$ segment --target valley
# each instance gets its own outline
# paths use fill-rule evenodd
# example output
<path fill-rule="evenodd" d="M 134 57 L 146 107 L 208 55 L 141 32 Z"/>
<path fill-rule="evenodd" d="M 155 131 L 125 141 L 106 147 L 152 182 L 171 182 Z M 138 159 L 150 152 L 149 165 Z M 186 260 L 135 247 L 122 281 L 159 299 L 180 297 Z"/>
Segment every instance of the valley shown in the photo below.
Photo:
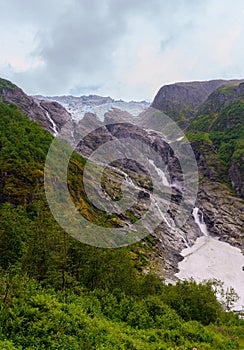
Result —
<path fill-rule="evenodd" d="M 36 348 L 42 336 L 35 333 L 35 324 L 31 315 L 43 325 L 48 311 L 51 320 L 46 327 L 53 327 L 55 336 L 62 329 L 60 337 L 67 342 L 67 349 L 79 349 L 82 336 L 84 340 L 83 347 L 93 348 L 94 344 L 115 344 L 118 330 L 122 330 L 118 343 L 136 344 L 137 349 L 169 348 L 177 343 L 173 338 L 176 333 L 180 346 L 198 346 L 208 350 L 208 336 L 218 349 L 239 348 L 237 335 L 241 324 L 237 316 L 228 311 L 232 308 L 243 312 L 243 254 L 244 250 L 243 227 L 243 154 L 244 83 L 240 81 L 222 81 L 173 84 L 160 89 L 151 106 L 112 105 L 110 98 L 82 101 L 75 108 L 75 98 L 70 97 L 73 106 L 68 111 L 58 101 L 58 97 L 45 99 L 28 96 L 20 88 L 8 81 L 0 79 L 1 144 L 1 185 L 0 190 L 1 228 L 0 243 L 2 326 L 11 342 L 10 347 L 18 344 L 24 348 Z M 216 299 L 217 293 L 209 283 L 202 280 L 220 279 L 227 288 L 233 287 L 240 298 L 233 304 L 228 304 L 228 290 L 223 290 L 221 302 L 228 312 L 224 312 Z M 76 339 L 75 330 L 54 321 L 56 311 L 67 325 L 71 320 L 72 311 L 81 301 L 85 332 L 80 325 Z M 12 311 L 19 323 L 22 313 L 30 325 L 30 329 L 16 336 L 18 325 L 7 321 Z M 51 176 L 46 184 L 47 153 L 54 144 L 54 162 L 49 169 Z M 230 329 L 231 340 L 216 329 L 218 324 Z M 59 341 L 52 338 L 47 346 L 51 349 L 57 347 Z M 71 206 L 67 211 L 67 201 L 63 190 L 66 186 Z M 75 221 L 74 212 L 85 219 L 84 223 Z M 108 340 L 101 339 L 103 321 Z M 86 173 L 88 158 L 92 171 Z M 53 202 L 58 209 L 56 217 L 52 206 Z M 89 325 L 92 325 L 92 334 L 87 337 Z M 96 321 L 99 326 L 98 336 L 95 336 Z M 199 283 L 184 281 L 192 277 Z M 193 337 L 185 331 L 192 327 Z M 65 317 L 62 313 L 63 308 L 69 310 Z M 24 300 L 23 307 L 15 301 Z M 154 339 L 152 346 L 148 345 L 149 339 Z M 72 228 L 71 235 L 64 227 Z M 88 300 L 89 307 L 85 307 L 84 300 Z M 117 235 L 107 236 L 108 231 Z M 202 292 L 201 300 L 196 296 Z"/>

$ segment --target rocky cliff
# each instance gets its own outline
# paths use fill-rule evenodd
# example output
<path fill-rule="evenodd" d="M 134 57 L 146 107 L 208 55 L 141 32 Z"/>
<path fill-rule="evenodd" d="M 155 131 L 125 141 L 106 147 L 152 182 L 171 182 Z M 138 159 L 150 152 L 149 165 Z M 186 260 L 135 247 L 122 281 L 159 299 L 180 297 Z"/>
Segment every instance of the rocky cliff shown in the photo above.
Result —
<path fill-rule="evenodd" d="M 71 121 L 71 117 L 64 107 L 62 107 L 59 103 L 55 102 L 51 102 L 43 100 L 39 100 L 27 95 L 18 87 L 9 81 L 0 78 L 0 100 L 7 104 L 14 104 L 27 116 L 31 119 L 35 121 L 54 135 L 58 133 L 66 122 Z"/>
<path fill-rule="evenodd" d="M 181 82 L 161 87 L 154 99 L 151 106 L 157 109 L 166 113 L 176 121 L 177 121 L 180 126 L 185 129 L 189 126 L 191 119 L 193 119 L 196 114 L 196 112 L 201 104 L 206 101 L 209 96 L 216 90 L 222 86 L 233 84 L 238 84 L 243 80 L 212 80 L 210 81 L 188 82 Z"/>
<path fill-rule="evenodd" d="M 180 209 L 182 198 L 184 194 L 184 184 L 181 167 L 177 160 L 177 156 L 165 136 L 146 127 L 142 128 L 134 125 L 131 114 L 114 109 L 105 115 L 105 122 L 98 121 L 94 114 L 88 112 L 73 132 L 77 145 L 77 151 L 88 157 L 103 144 L 113 140 L 130 138 L 146 145 L 149 149 L 154 149 L 164 162 L 163 168 L 156 160 L 148 159 L 148 163 L 141 164 L 128 158 L 109 164 L 103 184 L 104 190 L 113 201 L 116 210 L 116 202 L 121 196 L 121 182 L 126 183 L 131 191 L 136 188 L 139 192 L 137 200 L 129 212 L 117 215 L 114 219 L 114 225 L 128 227 L 142 216 L 145 208 L 149 208 L 151 200 L 155 209 L 154 217 L 160 222 L 155 229 L 150 231 L 150 226 L 146 227 L 154 238 L 151 244 L 154 248 L 150 257 L 154 268 L 159 271 L 164 271 L 164 277 L 172 279 L 172 273 L 177 271 L 177 262 L 182 259 L 180 253 L 182 249 L 193 244 L 197 238 L 203 234 L 199 228 L 193 215 L 189 215 L 188 219 L 183 226 L 179 228 L 174 226 L 175 213 Z M 239 197 L 242 181 L 241 168 L 239 164 L 242 154 L 238 144 L 240 136 L 236 131 L 240 130 L 239 115 L 243 125 L 241 101 L 243 97 L 243 84 L 232 85 L 231 90 L 221 86 L 231 82 L 215 81 L 203 83 L 181 83 L 174 86 L 162 88 L 153 102 L 154 112 L 156 107 L 162 110 L 166 106 L 169 110 L 179 112 L 182 105 L 185 112 L 184 117 L 189 130 L 189 135 L 199 168 L 199 187 L 197 205 L 210 233 L 231 244 L 244 250 L 242 227 L 243 223 L 243 215 L 242 202 Z M 16 104 L 29 118 L 35 121 L 54 134 L 60 130 L 64 123 L 71 120 L 70 116 L 60 104 L 44 101 L 39 101 L 26 95 L 22 90 L 9 82 L 1 80 L 0 95 L 3 102 Z M 160 174 L 158 182 L 164 194 L 163 199 L 153 194 L 147 165 L 150 163 L 155 169 L 156 174 Z M 156 201 L 168 201 L 170 195 L 170 206 L 163 214 Z M 230 153 L 227 154 L 227 164 L 224 157 L 226 146 L 221 143 L 231 137 Z M 146 112 L 137 117 L 145 122 L 146 118 L 153 118 L 155 113 Z M 213 101 L 218 108 L 213 111 L 205 108 L 213 105 Z M 169 177 L 166 182 L 162 175 L 167 170 Z M 172 118 L 176 115 L 175 120 L 181 125 L 178 115 L 171 113 Z M 180 147 L 184 148 L 185 140 L 178 140 Z M 89 181 L 96 183 L 96 172 Z M 228 168 L 233 186 L 228 181 Z M 162 113 L 160 123 L 164 122 Z M 189 121 L 186 115 L 190 112 Z M 81 135 L 85 135 L 80 142 Z M 219 130 L 222 134 L 215 133 Z M 234 137 L 232 132 L 234 127 Z"/>

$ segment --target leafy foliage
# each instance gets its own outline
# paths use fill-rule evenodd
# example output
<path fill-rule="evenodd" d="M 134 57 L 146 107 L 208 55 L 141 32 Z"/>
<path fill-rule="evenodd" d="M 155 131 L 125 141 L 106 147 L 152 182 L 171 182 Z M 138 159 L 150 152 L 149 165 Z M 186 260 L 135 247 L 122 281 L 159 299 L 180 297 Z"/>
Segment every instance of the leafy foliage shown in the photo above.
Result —
<path fill-rule="evenodd" d="M 224 313 L 217 300 L 214 291 L 208 283 L 199 285 L 193 282 L 178 283 L 174 286 L 166 286 L 156 275 L 142 273 L 143 268 L 147 263 L 145 242 L 128 248 L 109 250 L 86 246 L 67 235 L 54 220 L 46 202 L 43 186 L 43 172 L 45 157 L 52 139 L 51 135 L 26 118 L 13 106 L 0 105 L 0 147 L 1 151 L 0 226 L 0 348 L 8 350 L 35 349 L 65 350 L 90 349 L 190 349 L 195 346 L 207 350 L 211 346 L 217 349 L 238 349 L 238 338 L 244 325 L 231 313 Z M 82 208 L 90 206 L 83 194 L 83 189 L 79 176 L 84 164 L 84 159 L 75 153 L 70 162 L 68 179 L 70 190 L 74 201 Z M 92 220 L 100 222 L 99 212 L 90 207 L 89 215 Z"/>
<path fill-rule="evenodd" d="M 243 330 L 243 324 L 232 315 L 232 322 L 239 323 L 238 328 L 233 326 L 227 331 L 226 326 L 218 326 L 210 325 L 205 327 L 199 322 L 193 320 L 185 322 L 173 309 L 162 300 L 165 296 L 163 287 L 161 294 L 142 298 L 127 295 L 118 290 L 112 294 L 105 290 L 96 290 L 92 292 L 79 290 L 75 295 L 72 291 L 60 293 L 50 289 L 43 289 L 37 282 L 19 274 L 10 276 L 1 274 L 1 286 L 0 291 L 4 298 L 0 305 L 1 309 L 0 323 L 1 327 L 0 336 L 0 344 L 8 349 L 121 349 L 190 349 L 196 346 L 202 349 L 238 349 L 238 338 Z M 183 290 L 183 297 L 194 287 L 189 281 L 187 290 Z"/>

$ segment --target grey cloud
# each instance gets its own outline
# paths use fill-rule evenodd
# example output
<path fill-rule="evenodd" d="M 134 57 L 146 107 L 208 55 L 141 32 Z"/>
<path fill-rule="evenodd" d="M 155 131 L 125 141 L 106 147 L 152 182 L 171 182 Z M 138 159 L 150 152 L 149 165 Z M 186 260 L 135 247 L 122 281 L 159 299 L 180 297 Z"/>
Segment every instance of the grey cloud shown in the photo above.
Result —
<path fill-rule="evenodd" d="M 102 92 L 103 88 L 113 96 L 115 89 L 119 94 L 124 91 L 127 95 L 130 88 L 129 83 L 123 81 L 123 74 L 127 68 L 127 60 L 136 58 L 141 47 L 150 47 L 150 35 L 155 35 L 152 40 L 156 53 L 157 45 L 161 48 L 162 60 L 166 57 L 166 61 L 161 65 L 171 67 L 171 59 L 169 53 L 180 54 L 181 58 L 181 65 L 175 60 L 175 64 L 181 78 L 188 74 L 191 80 L 193 69 L 189 69 L 189 73 L 183 62 L 192 59 L 199 60 L 199 68 L 195 68 L 196 79 L 208 72 L 210 65 L 215 70 L 214 61 L 209 65 L 205 64 L 204 52 L 201 45 L 198 46 L 198 38 L 202 39 L 202 33 L 206 30 L 208 37 L 214 28 L 227 26 L 225 22 L 213 15 L 212 22 L 204 15 L 206 9 L 217 9 L 219 4 L 214 4 L 209 0 L 173 0 L 169 1 L 155 0 L 77 0 L 43 0 L 39 2 L 34 2 L 30 0 L 5 0 L 1 1 L 0 24 L 3 34 L 9 26 L 18 28 L 24 25 L 36 34 L 31 55 L 34 61 L 37 60 L 43 64 L 27 69 L 23 72 L 16 72 L 10 67 L 7 72 L 8 76 L 30 93 L 59 94 L 72 92 L 77 94 L 82 93 L 88 88 Z M 145 75 L 145 84 L 147 84 L 149 65 L 137 74 Z M 144 41 L 144 35 L 147 36 L 147 28 L 153 28 Z M 226 3 L 219 0 L 215 2 L 227 7 Z M 160 71 L 160 67 L 150 67 L 154 71 Z M 132 73 L 136 61 L 131 65 Z M 161 73 L 163 83 L 164 73 Z M 118 52 L 123 54 L 119 57 Z M 236 57 L 241 54 L 235 53 Z M 128 40 L 133 37 L 133 41 Z"/>
<path fill-rule="evenodd" d="M 82 95 L 90 94 L 92 90 L 94 93 L 103 87 L 100 85 L 94 85 L 82 86 L 78 85 L 76 86 L 70 90 L 70 94 L 75 96 Z"/>
<path fill-rule="evenodd" d="M 170 48 L 178 42 L 182 40 L 188 36 L 190 32 L 191 32 L 195 29 L 196 25 L 191 19 L 187 19 L 186 23 L 180 24 L 175 25 L 163 38 L 160 43 L 161 49 L 163 51 L 169 48 Z"/>
<path fill-rule="evenodd" d="M 37 40 L 38 44 L 37 49 L 33 52 L 33 56 L 40 58 L 44 65 L 42 68 L 38 68 L 29 73 L 29 77 L 34 85 L 39 85 L 41 89 L 47 89 L 51 90 L 57 88 L 61 84 L 72 85 L 78 78 L 82 84 L 83 81 L 96 76 L 98 80 L 100 75 L 106 78 L 106 71 L 111 72 L 113 63 L 112 58 L 112 53 L 116 46 L 120 38 L 126 30 L 126 19 L 124 15 L 111 6 L 110 2 L 94 0 L 92 1 L 85 0 L 83 1 L 72 1 L 70 5 L 62 15 L 54 19 L 53 25 L 46 29 L 42 28 L 37 35 Z M 20 78 L 19 74 L 16 78 Z"/>
<path fill-rule="evenodd" d="M 92 79 L 99 84 L 106 80 L 108 75 L 112 79 L 113 65 L 113 53 L 118 45 L 120 40 L 127 31 L 127 18 L 133 15 L 142 13 L 148 16 L 155 12 L 160 1 L 158 0 L 147 1 L 137 0 L 132 1 L 126 0 L 107 0 L 103 1 L 95 0 L 84 0 L 82 1 L 74 0 L 69 2 L 69 6 L 64 6 L 63 11 L 54 16 L 53 21 L 49 26 L 45 27 L 45 18 L 36 36 L 37 44 L 37 48 L 32 52 L 33 57 L 37 57 L 43 62 L 43 66 L 34 69 L 24 73 L 18 73 L 14 74 L 14 78 L 18 81 L 25 80 L 25 84 L 31 85 L 34 91 L 40 90 L 41 91 L 47 90 L 54 93 L 64 86 L 69 88 L 78 83 L 82 84 L 86 83 L 90 84 Z M 48 11 L 47 2 L 44 1 L 44 5 L 45 11 Z M 29 5 L 30 0 L 24 0 L 24 5 Z M 28 13 L 32 11 L 28 7 Z"/>
<path fill-rule="evenodd" d="M 23 19 L 32 26 L 37 26 L 36 41 L 36 48 L 32 53 L 33 58 L 38 58 L 43 64 L 26 72 L 17 73 L 13 72 L 13 79 L 30 87 L 33 93 L 42 92 L 55 93 L 70 90 L 76 85 L 87 85 L 102 84 L 108 79 L 113 79 L 114 65 L 113 54 L 124 35 L 128 33 L 127 23 L 135 17 L 142 16 L 145 20 L 145 24 L 149 20 L 155 22 L 164 31 L 164 23 L 169 22 L 168 36 L 162 46 L 168 46 L 178 35 L 171 26 L 171 17 L 183 8 L 187 9 L 197 5 L 200 0 L 177 0 L 163 2 L 159 0 L 106 0 L 102 1 L 96 0 L 64 0 L 60 3 L 56 0 L 50 2 L 46 0 L 33 4 L 32 0 L 11 0 L 5 10 L 13 13 L 13 18 L 20 23 Z"/>
<path fill-rule="evenodd" d="M 166 37 L 167 38 L 162 39 L 160 45 L 161 43 L 161 49 L 164 50 L 165 50 L 173 44 L 177 38 L 175 35 L 170 35 Z"/>

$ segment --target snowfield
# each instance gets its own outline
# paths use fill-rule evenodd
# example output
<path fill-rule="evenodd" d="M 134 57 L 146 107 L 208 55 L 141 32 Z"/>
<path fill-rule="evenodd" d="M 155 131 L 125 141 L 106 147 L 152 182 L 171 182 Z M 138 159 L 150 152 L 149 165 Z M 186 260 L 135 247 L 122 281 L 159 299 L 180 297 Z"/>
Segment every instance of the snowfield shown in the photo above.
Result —
<path fill-rule="evenodd" d="M 213 279 L 221 280 L 224 284 L 225 290 L 228 288 L 233 287 L 235 291 L 239 296 L 239 300 L 233 305 L 233 310 L 244 310 L 244 273 L 243 269 L 244 265 L 244 257 L 240 249 L 234 247 L 224 242 L 222 242 L 215 238 L 208 236 L 203 236 L 198 239 L 192 247 L 184 249 L 180 254 L 185 258 L 177 265 L 180 271 L 176 275 L 179 279 L 184 280 L 192 278 L 198 282 Z"/>

